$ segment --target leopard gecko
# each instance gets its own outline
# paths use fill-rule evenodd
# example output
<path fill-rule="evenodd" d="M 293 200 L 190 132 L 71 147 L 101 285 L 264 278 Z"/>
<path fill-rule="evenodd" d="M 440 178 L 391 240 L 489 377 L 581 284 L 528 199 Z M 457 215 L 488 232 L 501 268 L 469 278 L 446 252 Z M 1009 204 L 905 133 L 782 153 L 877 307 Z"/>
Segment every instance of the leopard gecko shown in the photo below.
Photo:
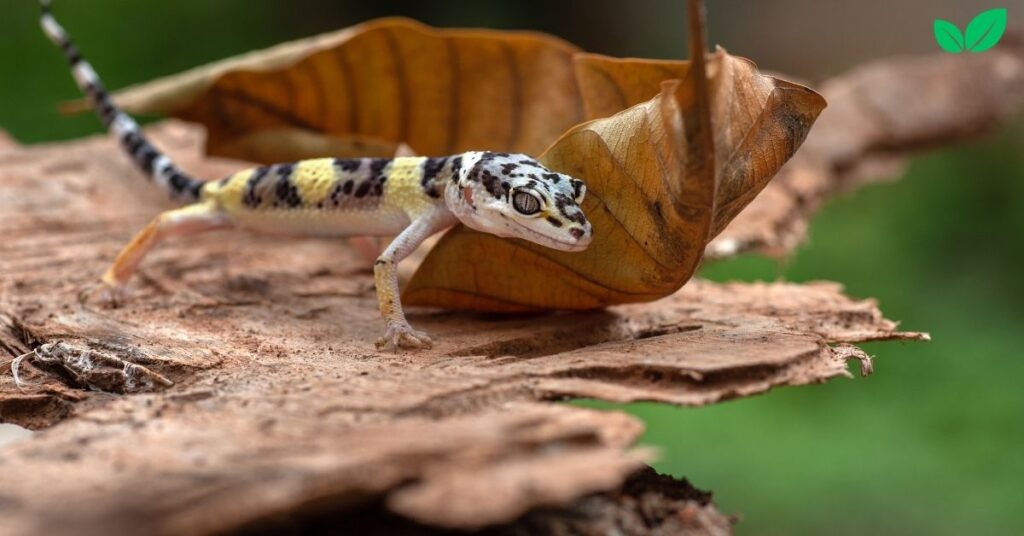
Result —
<path fill-rule="evenodd" d="M 410 327 L 400 301 L 397 265 L 428 237 L 458 223 L 501 237 L 522 239 L 561 251 L 580 251 L 587 248 L 593 237 L 592 227 L 580 206 L 586 192 L 584 181 L 550 170 L 528 155 L 481 151 L 436 157 L 360 158 L 319 158 L 252 168 L 208 183 L 188 175 L 148 141 L 138 123 L 116 105 L 93 69 L 51 13 L 49 0 L 39 0 L 42 8 L 41 25 L 47 36 L 63 51 L 78 86 L 88 97 L 105 127 L 115 136 L 142 173 L 188 205 L 159 214 L 124 247 L 99 282 L 104 301 L 123 300 L 128 281 L 148 252 L 165 240 L 218 229 L 233 228 L 276 234 L 336 237 L 361 236 L 397 236 L 373 264 L 376 293 L 386 330 L 375 346 L 389 349 L 430 347 L 431 339 L 423 332 Z"/>

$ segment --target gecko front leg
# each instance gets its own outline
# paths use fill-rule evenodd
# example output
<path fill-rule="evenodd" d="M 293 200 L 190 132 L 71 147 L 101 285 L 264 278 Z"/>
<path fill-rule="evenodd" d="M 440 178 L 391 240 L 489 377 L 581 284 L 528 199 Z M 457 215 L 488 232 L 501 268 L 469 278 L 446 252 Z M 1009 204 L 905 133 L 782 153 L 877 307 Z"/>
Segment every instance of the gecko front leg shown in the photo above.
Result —
<path fill-rule="evenodd" d="M 429 348 L 432 342 L 425 332 L 414 330 L 406 319 L 400 300 L 397 267 L 398 263 L 414 251 L 426 238 L 457 223 L 456 217 L 443 206 L 435 206 L 418 217 L 396 237 L 381 256 L 375 261 L 374 272 L 377 297 L 382 317 L 386 324 L 385 333 L 376 343 L 377 349 L 422 348 Z"/>

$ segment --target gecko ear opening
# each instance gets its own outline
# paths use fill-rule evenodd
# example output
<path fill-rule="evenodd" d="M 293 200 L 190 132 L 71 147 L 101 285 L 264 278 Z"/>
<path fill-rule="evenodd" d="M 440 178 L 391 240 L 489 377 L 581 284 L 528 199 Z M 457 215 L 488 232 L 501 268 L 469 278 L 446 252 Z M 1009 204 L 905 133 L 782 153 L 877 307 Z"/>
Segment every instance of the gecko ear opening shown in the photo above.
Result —
<path fill-rule="evenodd" d="M 473 191 L 472 187 L 468 186 L 464 186 L 461 190 L 464 201 L 471 207 L 475 209 L 476 208 L 474 202 Z"/>
<path fill-rule="evenodd" d="M 577 205 L 581 204 L 585 197 L 586 193 L 586 188 L 585 184 L 581 181 L 576 179 L 572 179 L 572 183 L 574 191 L 574 200 Z"/>

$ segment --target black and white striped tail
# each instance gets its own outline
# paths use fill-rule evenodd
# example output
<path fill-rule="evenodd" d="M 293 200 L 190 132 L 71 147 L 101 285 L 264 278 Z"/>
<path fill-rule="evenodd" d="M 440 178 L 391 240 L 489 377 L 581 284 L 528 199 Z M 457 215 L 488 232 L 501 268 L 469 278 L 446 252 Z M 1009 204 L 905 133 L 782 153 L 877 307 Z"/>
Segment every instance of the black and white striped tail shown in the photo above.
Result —
<path fill-rule="evenodd" d="M 116 106 L 90 63 L 83 59 L 79 50 L 59 23 L 55 20 L 50 11 L 50 0 L 39 0 L 42 11 L 41 24 L 44 32 L 64 53 L 72 69 L 72 73 L 79 87 L 88 97 L 105 127 L 116 135 L 124 148 L 143 171 L 175 197 L 194 200 L 198 198 L 203 182 L 198 180 L 182 171 L 146 139 L 136 121 Z"/>

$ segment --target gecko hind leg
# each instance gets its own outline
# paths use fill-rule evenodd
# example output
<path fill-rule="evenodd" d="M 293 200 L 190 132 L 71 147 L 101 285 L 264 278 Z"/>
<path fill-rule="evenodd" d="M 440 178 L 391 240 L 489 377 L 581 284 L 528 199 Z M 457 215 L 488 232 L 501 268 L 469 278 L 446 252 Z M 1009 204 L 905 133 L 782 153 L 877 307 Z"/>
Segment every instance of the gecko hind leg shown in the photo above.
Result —
<path fill-rule="evenodd" d="M 138 232 L 129 244 L 124 247 L 97 284 L 84 290 L 80 295 L 82 301 L 87 300 L 95 291 L 99 291 L 99 300 L 103 303 L 115 306 L 127 297 L 127 283 L 147 254 L 160 243 L 171 237 L 192 235 L 213 230 L 226 228 L 231 226 L 229 219 L 215 204 L 208 202 L 201 202 L 161 213 L 150 222 L 145 228 Z"/>

